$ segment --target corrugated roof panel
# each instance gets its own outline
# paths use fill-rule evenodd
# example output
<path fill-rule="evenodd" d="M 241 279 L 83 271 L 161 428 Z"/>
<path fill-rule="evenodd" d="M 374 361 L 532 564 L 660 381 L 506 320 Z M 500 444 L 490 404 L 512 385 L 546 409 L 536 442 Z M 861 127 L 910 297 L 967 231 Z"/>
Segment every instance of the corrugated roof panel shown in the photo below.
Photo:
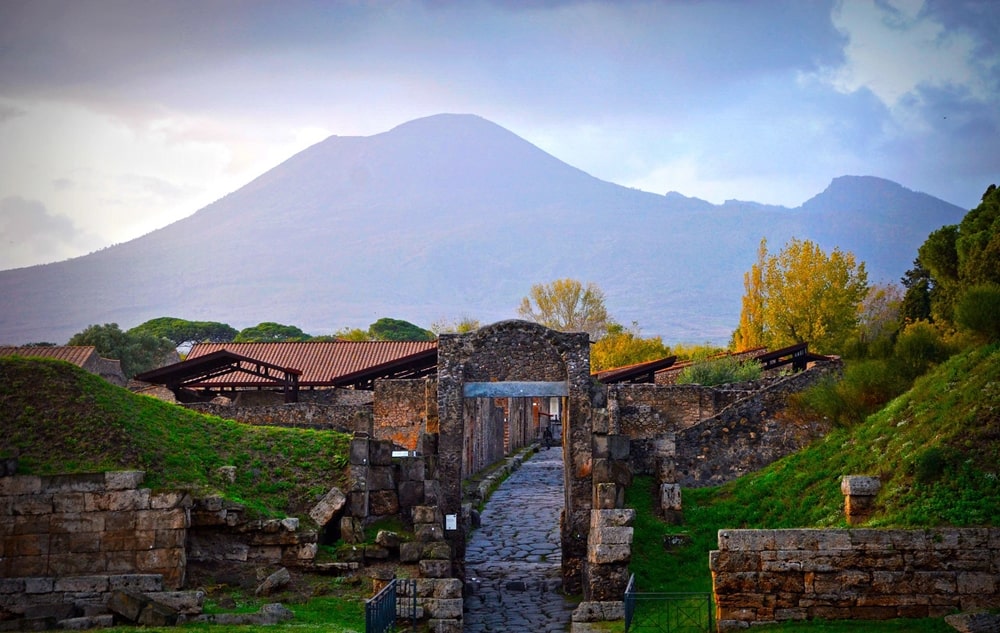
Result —
<path fill-rule="evenodd" d="M 53 358 L 69 362 L 77 366 L 81 367 L 95 354 L 96 348 L 92 346 L 48 346 L 16 347 L 6 346 L 0 348 L 0 356 L 6 356 L 17 355 L 27 357 Z"/>
<path fill-rule="evenodd" d="M 413 355 L 436 349 L 437 341 L 329 341 L 317 342 L 300 342 L 252 343 L 203 343 L 194 345 L 187 357 L 191 359 L 224 349 L 233 353 L 263 361 L 274 365 L 302 371 L 299 381 L 300 386 L 327 385 L 339 378 L 384 364 L 401 360 Z M 240 382 L 247 384 L 263 382 L 259 377 L 240 375 Z M 205 383 L 229 384 L 234 380 L 231 376 L 222 376 Z"/>

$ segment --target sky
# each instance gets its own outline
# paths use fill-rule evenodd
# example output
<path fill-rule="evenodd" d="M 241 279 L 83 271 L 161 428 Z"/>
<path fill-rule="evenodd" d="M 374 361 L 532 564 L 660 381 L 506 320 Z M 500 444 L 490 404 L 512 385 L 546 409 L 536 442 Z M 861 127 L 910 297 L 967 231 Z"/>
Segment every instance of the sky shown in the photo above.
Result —
<path fill-rule="evenodd" d="M 593 0 L 260 1 L 252 0 L 0 0 L 0 270 L 57 261 L 133 239 L 189 215 L 327 136 L 371 136 L 417 118 L 445 112 L 477 114 L 500 125 L 562 160 L 603 180 L 660 194 L 675 191 L 716 203 L 737 199 L 795 207 L 822 190 L 838 175 L 880 176 L 969 209 L 976 206 L 987 186 L 1000 178 L 1000 0 L 681 0 L 661 1 Z"/>

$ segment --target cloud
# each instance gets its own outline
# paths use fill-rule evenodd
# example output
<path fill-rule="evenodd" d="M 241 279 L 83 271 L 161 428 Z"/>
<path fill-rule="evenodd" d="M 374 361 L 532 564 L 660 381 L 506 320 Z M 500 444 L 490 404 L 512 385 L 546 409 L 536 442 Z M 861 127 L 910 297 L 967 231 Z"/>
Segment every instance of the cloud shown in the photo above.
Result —
<path fill-rule="evenodd" d="M 0 200 L 0 269 L 16 268 L 44 262 L 64 259 L 83 254 L 98 245 L 100 239 L 89 233 L 83 232 L 68 218 L 50 213 L 41 202 L 17 197 L 6 197 Z"/>

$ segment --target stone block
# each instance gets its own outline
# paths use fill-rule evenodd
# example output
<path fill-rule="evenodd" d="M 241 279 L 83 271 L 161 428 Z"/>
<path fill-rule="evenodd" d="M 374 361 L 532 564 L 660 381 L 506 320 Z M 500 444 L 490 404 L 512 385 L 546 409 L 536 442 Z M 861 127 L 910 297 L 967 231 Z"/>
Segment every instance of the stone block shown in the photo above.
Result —
<path fill-rule="evenodd" d="M 450 544 L 446 541 L 441 540 L 423 544 L 422 558 L 427 559 L 451 559 L 452 556 Z"/>
<path fill-rule="evenodd" d="M 984 595 L 992 595 L 997 593 L 998 585 L 999 584 L 997 576 L 991 573 L 977 572 L 960 572 L 957 576 L 957 592 L 961 594 Z"/>
<path fill-rule="evenodd" d="M 454 578 L 445 578 L 432 581 L 433 589 L 432 597 L 440 599 L 461 599 L 463 592 L 463 584 L 461 580 Z"/>
<path fill-rule="evenodd" d="M 30 495 L 16 497 L 11 500 L 11 512 L 15 515 L 44 515 L 53 513 L 53 495 L 47 495 L 40 494 L 36 495 Z"/>
<path fill-rule="evenodd" d="M 79 513 L 85 511 L 85 495 L 81 492 L 53 493 L 52 500 L 53 513 Z"/>
<path fill-rule="evenodd" d="M 391 441 L 381 440 L 371 442 L 370 453 L 371 465 L 383 467 L 388 466 L 392 466 L 393 462 L 392 456 L 393 444 Z"/>
<path fill-rule="evenodd" d="M 400 548 L 401 538 L 398 533 L 386 530 L 378 530 L 375 541 L 377 545 L 390 549 L 396 549 Z"/>
<path fill-rule="evenodd" d="M 660 506 L 663 511 L 667 510 L 678 511 L 682 510 L 682 494 L 680 485 L 675 483 L 665 483 L 660 485 Z"/>
<path fill-rule="evenodd" d="M 105 485 L 107 490 L 122 490 L 138 488 L 142 484 L 145 474 L 143 471 L 110 471 L 105 473 Z"/>
<path fill-rule="evenodd" d="M 338 488 L 332 487 L 324 496 L 309 512 L 309 516 L 315 521 L 317 525 L 324 526 L 328 524 L 333 518 L 338 513 L 343 509 L 347 500 L 347 496 Z"/>
<path fill-rule="evenodd" d="M 463 633 L 463 623 L 461 619 L 446 619 L 430 618 L 428 621 L 428 630 L 437 633 Z"/>
<path fill-rule="evenodd" d="M 0 478 L 0 496 L 9 496 L 32 495 L 42 492 L 42 485 L 41 478 L 37 476 L 33 476 L 21 475 L 23 476 L 4 477 Z"/>
<path fill-rule="evenodd" d="M 142 610 L 148 601 L 142 594 L 134 591 L 122 589 L 113 590 L 109 598 L 108 605 L 108 609 L 129 622 L 137 622 Z"/>
<path fill-rule="evenodd" d="M 399 484 L 399 503 L 402 509 L 411 508 L 415 506 L 424 504 L 426 499 L 425 492 L 425 482 L 421 481 L 404 481 Z"/>
<path fill-rule="evenodd" d="M 431 618 L 440 619 L 457 619 L 462 617 L 463 609 L 463 601 L 461 598 L 455 599 L 442 599 L 432 598 L 426 599 L 423 603 L 423 607 L 425 611 Z"/>
<path fill-rule="evenodd" d="M 57 621 L 70 618 L 74 615 L 75 609 L 73 603 L 62 602 L 58 603 L 52 603 L 34 604 L 26 607 L 23 614 L 25 619 L 32 620 L 42 618 L 51 618 Z"/>
<path fill-rule="evenodd" d="M 588 551 L 587 558 L 588 562 L 596 564 L 627 563 L 631 557 L 631 544 L 610 544 L 594 543 L 588 545 Z"/>
<path fill-rule="evenodd" d="M 408 457 L 399 459 L 400 479 L 404 482 L 424 482 L 426 475 L 426 463 L 423 457 Z"/>
<path fill-rule="evenodd" d="M 347 544 L 356 544 L 365 541 L 363 521 L 357 517 L 341 517 L 340 524 L 341 537 Z"/>
<path fill-rule="evenodd" d="M 405 542 L 400 544 L 400 563 L 417 563 L 422 557 L 424 544 L 419 542 Z"/>
<path fill-rule="evenodd" d="M 443 524 L 443 518 L 438 506 L 414 506 L 412 516 L 414 524 Z"/>
<path fill-rule="evenodd" d="M 351 442 L 351 466 L 368 466 L 368 445 L 371 441 L 366 437 L 355 437 Z"/>
<path fill-rule="evenodd" d="M 349 512 L 353 517 L 364 518 L 368 516 L 368 496 L 367 492 L 358 492 L 349 492 Z"/>
<path fill-rule="evenodd" d="M 378 466 L 374 465 L 369 468 L 367 480 L 369 491 L 392 490 L 396 490 L 396 482 L 395 469 L 391 464 L 387 466 Z"/>
<path fill-rule="evenodd" d="M 624 505 L 624 488 L 613 483 L 596 483 L 595 488 L 593 506 L 596 509 L 613 509 Z"/>
<path fill-rule="evenodd" d="M 137 625 L 148 627 L 158 627 L 173 626 L 177 624 L 178 615 L 175 610 L 165 605 L 150 601 L 145 604 L 136 621 Z"/>
<path fill-rule="evenodd" d="M 29 516 L 14 516 L 13 521 L 9 521 L 0 522 L 0 535 L 7 536 L 13 535 L 36 534 L 48 534 L 53 531 L 52 527 L 51 516 L 47 515 L 33 515 Z"/>
<path fill-rule="evenodd" d="M 148 599 L 171 608 L 183 615 L 196 615 L 201 613 L 204 605 L 205 595 L 204 591 L 188 591 L 150 592 L 144 594 Z"/>
<path fill-rule="evenodd" d="M 118 575 L 111 575 L 108 579 L 110 591 L 118 590 L 142 593 L 158 592 L 163 591 L 164 587 L 162 575 L 158 574 L 122 574 Z"/>
<path fill-rule="evenodd" d="M 590 511 L 590 523 L 591 529 L 598 528 L 603 526 L 614 527 L 628 527 L 632 525 L 635 517 L 635 509 L 603 509 Z"/>
<path fill-rule="evenodd" d="M 0 577 L 39 576 L 48 572 L 45 559 L 43 557 L 35 556 L 15 557 L 8 554 L 4 558 L 0 559 Z"/>
<path fill-rule="evenodd" d="M 451 577 L 451 560 L 421 560 L 418 565 L 421 576 L 425 578 L 447 578 Z"/>
<path fill-rule="evenodd" d="M 369 495 L 370 512 L 372 516 L 385 516 L 394 515 L 399 512 L 399 505 L 398 496 L 395 490 L 379 490 L 372 491 Z"/>
<path fill-rule="evenodd" d="M 620 601 L 586 601 L 580 603 L 574 611 L 571 617 L 572 622 L 604 622 L 620 620 L 624 620 L 624 602 Z"/>
<path fill-rule="evenodd" d="M 594 543 L 611 544 L 631 544 L 633 540 L 633 527 L 600 527 L 592 530 L 590 537 L 590 541 Z"/>
<path fill-rule="evenodd" d="M 425 542 L 440 541 L 444 539 L 444 532 L 442 528 L 439 524 L 415 524 L 414 529 L 414 535 L 416 540 L 420 542 Z"/>
<path fill-rule="evenodd" d="M 369 544 L 364 547 L 364 558 L 370 560 L 388 560 L 390 555 L 389 549 L 378 545 L 373 545 Z"/>
<path fill-rule="evenodd" d="M 20 585 L 16 591 L 7 591 L 7 587 L 0 583 L 0 594 L 5 593 L 20 593 L 22 590 L 24 594 L 44 594 L 54 592 L 54 587 L 55 579 L 50 577 L 36 577 L 34 578 L 26 578 L 21 581 L 15 580 L 3 581 L 11 584 L 7 586 L 16 585 Z"/>
<path fill-rule="evenodd" d="M 84 616 L 58 620 L 57 624 L 60 629 L 67 630 L 87 630 L 97 628 L 108 628 L 114 626 L 114 619 L 113 615 L 107 614 L 102 615 Z"/>
<path fill-rule="evenodd" d="M 861 476 L 843 476 L 841 483 L 841 492 L 846 496 L 875 496 L 880 489 L 881 483 L 879 477 Z"/>
<path fill-rule="evenodd" d="M 149 505 L 150 509 L 156 510 L 182 508 L 191 508 L 193 504 L 193 500 L 189 494 L 185 492 L 175 491 L 167 491 L 165 492 L 155 492 L 150 495 Z"/>

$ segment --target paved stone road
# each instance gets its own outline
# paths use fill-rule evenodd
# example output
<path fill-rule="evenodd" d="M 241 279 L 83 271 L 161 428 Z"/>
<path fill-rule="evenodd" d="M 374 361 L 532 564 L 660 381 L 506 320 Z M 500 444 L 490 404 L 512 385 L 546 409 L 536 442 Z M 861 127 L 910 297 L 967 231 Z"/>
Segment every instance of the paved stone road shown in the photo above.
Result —
<path fill-rule="evenodd" d="M 513 473 L 491 496 L 481 516 L 481 527 L 473 532 L 466 549 L 466 578 L 470 591 L 465 603 L 464 628 L 465 633 L 504 632 L 546 633 L 567 631 L 574 606 L 562 594 L 559 518 L 564 504 L 563 489 L 563 463 L 561 446 L 541 450 Z"/>

